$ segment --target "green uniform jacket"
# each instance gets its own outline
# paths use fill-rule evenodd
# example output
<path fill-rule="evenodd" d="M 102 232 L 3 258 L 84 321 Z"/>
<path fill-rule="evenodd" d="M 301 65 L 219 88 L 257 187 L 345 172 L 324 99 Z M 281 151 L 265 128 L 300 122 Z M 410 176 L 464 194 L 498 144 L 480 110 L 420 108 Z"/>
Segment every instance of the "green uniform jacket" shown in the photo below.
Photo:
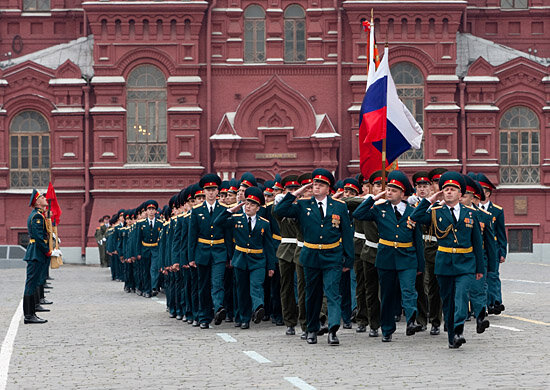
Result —
<path fill-rule="evenodd" d="M 248 228 L 248 222 L 246 214 L 240 213 L 232 214 L 226 208 L 214 221 L 214 225 L 227 229 L 232 230 L 235 242 L 235 246 L 242 248 L 253 250 L 261 250 L 263 253 L 248 253 L 235 249 L 231 263 L 233 267 L 244 270 L 252 270 L 260 268 L 266 268 L 274 271 L 276 260 L 275 252 L 269 220 L 257 215 L 255 225 L 251 233 Z"/>
<path fill-rule="evenodd" d="M 290 263 L 294 262 L 294 256 L 297 244 L 297 232 L 298 228 L 296 219 L 290 218 L 281 217 L 276 213 L 274 211 L 274 206 L 271 211 L 279 227 L 281 239 L 281 242 L 278 246 L 276 253 L 277 258 Z"/>
<path fill-rule="evenodd" d="M 48 240 L 48 236 L 45 223 L 45 218 L 41 209 L 35 207 L 31 212 L 27 220 L 27 225 L 29 238 L 32 240 L 29 244 L 23 260 L 28 261 L 36 261 L 45 263 L 50 255 Z"/>
<path fill-rule="evenodd" d="M 494 230 L 493 221 L 493 216 L 489 212 L 479 208 L 475 207 L 480 224 L 481 230 L 483 237 L 483 244 L 486 264 L 488 272 L 495 272 L 497 264 L 499 261 L 498 255 L 496 238 Z"/>
<path fill-rule="evenodd" d="M 501 206 L 496 205 L 489 201 L 487 211 L 492 214 L 493 218 L 494 228 L 497 240 L 498 254 L 499 262 L 501 256 L 506 258 L 507 252 L 507 238 L 506 233 L 504 216 L 504 212 Z"/>
<path fill-rule="evenodd" d="M 387 200 L 376 204 L 373 197 L 368 197 L 356 210 L 353 215 L 356 218 L 362 220 L 375 221 L 378 227 L 379 239 L 401 243 L 412 243 L 411 247 L 395 247 L 379 243 L 378 246 L 375 266 L 380 269 L 393 270 L 415 269 L 419 272 L 423 272 L 425 267 L 424 260 L 424 250 L 421 231 L 419 224 L 414 223 L 409 218 L 414 209 L 407 203 L 405 211 L 399 221 L 398 221 L 391 203 Z"/>
<path fill-rule="evenodd" d="M 151 251 L 152 246 L 142 245 L 145 244 L 158 244 L 159 236 L 161 230 L 164 224 L 155 218 L 155 221 L 152 228 L 147 218 L 142 222 L 141 222 L 138 230 L 138 234 L 137 241 L 138 239 L 137 247 L 138 249 L 137 254 L 143 257 L 147 257 L 148 258 L 152 256 Z"/>
<path fill-rule="evenodd" d="M 418 223 L 427 224 L 431 221 L 434 223 L 435 233 L 438 240 L 438 248 L 462 248 L 460 249 L 472 248 L 472 252 L 466 253 L 448 253 L 438 249 L 436 256 L 435 269 L 434 273 L 437 275 L 454 276 L 466 274 L 485 273 L 484 267 L 483 248 L 480 225 L 476 214 L 475 209 L 460 205 L 460 217 L 458 218 L 457 225 L 453 227 L 453 221 L 449 209 L 445 206 L 435 206 L 430 208 L 430 203 L 427 199 L 423 199 L 411 215 L 411 219 Z M 443 233 L 449 228 L 448 234 Z"/>
<path fill-rule="evenodd" d="M 321 268 L 327 268 L 342 265 L 347 268 L 353 268 L 354 254 L 353 231 L 347 207 L 343 201 L 334 199 L 329 196 L 327 200 L 327 209 L 322 220 L 315 197 L 299 200 L 295 203 L 296 197 L 288 192 L 275 208 L 275 212 L 280 216 L 298 219 L 302 228 L 304 243 L 300 256 L 300 262 L 304 267 Z M 319 249 L 307 248 L 306 243 L 331 245 L 341 240 L 341 244 L 332 249 Z"/>
<path fill-rule="evenodd" d="M 194 207 L 191 212 L 189 224 L 188 239 L 188 258 L 190 262 L 195 260 L 196 264 L 205 265 L 209 265 L 211 256 L 213 263 L 227 262 L 230 259 L 228 255 L 231 251 L 231 237 L 228 231 L 223 229 L 222 225 L 216 225 L 213 223 L 217 216 L 228 208 L 217 201 L 212 216 L 210 216 L 206 200 L 203 203 Z M 208 243 L 204 243 L 197 241 L 201 239 L 209 241 L 214 241 L 223 239 L 224 243 L 211 245 Z"/>

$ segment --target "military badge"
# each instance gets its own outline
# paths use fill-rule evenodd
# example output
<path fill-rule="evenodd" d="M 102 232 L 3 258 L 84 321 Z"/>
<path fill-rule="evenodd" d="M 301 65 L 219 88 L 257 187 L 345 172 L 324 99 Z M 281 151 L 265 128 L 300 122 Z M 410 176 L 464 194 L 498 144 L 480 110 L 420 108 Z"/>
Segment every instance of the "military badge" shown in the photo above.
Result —
<path fill-rule="evenodd" d="M 333 214 L 332 217 L 332 226 L 336 228 L 339 228 L 340 224 L 340 216 L 336 214 Z"/>
<path fill-rule="evenodd" d="M 416 222 L 412 220 L 411 221 L 410 215 L 407 219 L 407 227 L 410 229 L 414 229 L 416 225 Z"/>
<path fill-rule="evenodd" d="M 261 231 L 261 235 L 265 234 L 264 233 L 264 228 L 262 228 Z"/>

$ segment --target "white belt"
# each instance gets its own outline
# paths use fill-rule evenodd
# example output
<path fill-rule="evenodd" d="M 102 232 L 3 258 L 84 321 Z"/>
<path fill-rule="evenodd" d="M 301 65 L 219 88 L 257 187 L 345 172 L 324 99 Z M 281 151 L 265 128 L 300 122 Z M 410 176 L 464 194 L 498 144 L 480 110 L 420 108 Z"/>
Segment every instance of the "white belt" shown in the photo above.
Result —
<path fill-rule="evenodd" d="M 437 238 L 435 236 L 427 235 L 423 235 L 422 238 L 424 241 L 428 241 L 437 242 Z"/>
<path fill-rule="evenodd" d="M 304 245 L 305 244 L 301 241 L 297 241 L 297 246 L 299 247 L 303 247 Z"/>
<path fill-rule="evenodd" d="M 359 239 L 366 240 L 366 237 L 364 233 L 354 232 L 354 237 Z"/>
<path fill-rule="evenodd" d="M 373 248 L 378 248 L 378 243 L 370 241 L 366 239 L 365 240 L 365 246 L 367 246 Z"/>
<path fill-rule="evenodd" d="M 297 244 L 297 240 L 296 238 L 292 238 L 282 237 L 281 242 L 281 243 L 296 244 Z"/>

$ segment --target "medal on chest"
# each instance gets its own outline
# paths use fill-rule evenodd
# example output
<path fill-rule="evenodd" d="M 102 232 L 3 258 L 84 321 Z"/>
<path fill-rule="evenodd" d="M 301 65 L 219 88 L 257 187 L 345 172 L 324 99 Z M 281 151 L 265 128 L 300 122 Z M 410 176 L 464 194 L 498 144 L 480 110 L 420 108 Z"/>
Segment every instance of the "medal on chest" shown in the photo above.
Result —
<path fill-rule="evenodd" d="M 340 216 L 335 214 L 333 214 L 332 217 L 332 226 L 336 228 L 339 228 L 340 224 Z"/>

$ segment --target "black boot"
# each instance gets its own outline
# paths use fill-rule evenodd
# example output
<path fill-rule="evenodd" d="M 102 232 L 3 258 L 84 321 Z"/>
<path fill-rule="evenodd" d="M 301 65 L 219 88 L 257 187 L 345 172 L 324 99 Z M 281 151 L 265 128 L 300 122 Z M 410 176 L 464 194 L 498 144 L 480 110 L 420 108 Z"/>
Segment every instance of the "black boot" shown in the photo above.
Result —
<path fill-rule="evenodd" d="M 45 299 L 44 291 L 44 287 L 43 285 L 39 287 L 40 293 L 40 298 L 39 302 L 42 306 L 43 305 L 53 304 L 53 302 Z"/>
<path fill-rule="evenodd" d="M 35 316 L 34 311 L 34 302 L 33 295 L 25 295 L 23 300 L 24 322 L 26 324 L 40 324 L 48 322 L 46 321 L 48 320 L 41 319 Z"/>
<path fill-rule="evenodd" d="M 490 324 L 489 320 L 485 319 L 486 315 L 485 306 L 481 311 L 476 320 L 476 332 L 479 334 L 483 333 L 490 325 Z"/>
<path fill-rule="evenodd" d="M 40 305 L 40 292 L 39 294 L 40 287 L 37 287 L 34 294 L 33 295 L 33 302 L 35 306 L 34 308 L 34 312 L 49 312 L 50 310 L 45 308 Z"/>

